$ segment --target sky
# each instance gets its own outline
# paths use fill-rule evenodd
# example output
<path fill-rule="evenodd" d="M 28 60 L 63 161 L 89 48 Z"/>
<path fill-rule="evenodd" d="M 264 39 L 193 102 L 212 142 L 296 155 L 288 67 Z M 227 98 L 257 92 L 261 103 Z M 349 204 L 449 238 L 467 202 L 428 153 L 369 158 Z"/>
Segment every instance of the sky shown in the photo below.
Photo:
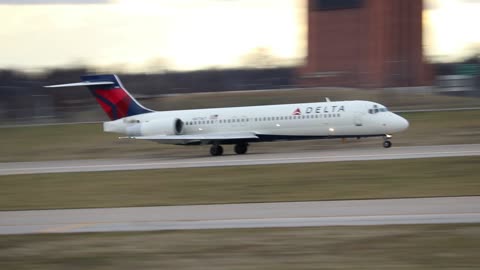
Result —
<path fill-rule="evenodd" d="M 109 69 L 145 72 L 154 69 L 190 70 L 195 69 L 233 67 L 248 65 L 260 55 L 276 63 L 289 64 L 301 64 L 306 54 L 306 0 L 95 0 L 0 0 L 0 68 L 18 68 L 27 70 L 76 65 L 88 65 Z M 480 15 L 480 0 L 425 0 L 424 23 L 424 41 L 425 53 L 429 58 L 443 60 L 460 59 L 476 48 L 480 51 Z"/>
<path fill-rule="evenodd" d="M 480 52 L 480 0 L 427 0 L 423 2 L 425 10 L 423 15 L 424 29 L 424 42 L 425 54 L 432 59 L 437 59 L 443 61 L 456 60 L 464 58 Z"/>

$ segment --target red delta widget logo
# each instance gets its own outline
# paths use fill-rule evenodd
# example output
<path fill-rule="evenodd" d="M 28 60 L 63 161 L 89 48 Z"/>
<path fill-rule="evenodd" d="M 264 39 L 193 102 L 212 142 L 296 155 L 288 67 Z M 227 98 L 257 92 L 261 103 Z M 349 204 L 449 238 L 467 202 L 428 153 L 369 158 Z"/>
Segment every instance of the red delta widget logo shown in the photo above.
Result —
<path fill-rule="evenodd" d="M 301 111 L 300 108 L 298 108 L 291 114 L 294 115 L 301 115 Z"/>

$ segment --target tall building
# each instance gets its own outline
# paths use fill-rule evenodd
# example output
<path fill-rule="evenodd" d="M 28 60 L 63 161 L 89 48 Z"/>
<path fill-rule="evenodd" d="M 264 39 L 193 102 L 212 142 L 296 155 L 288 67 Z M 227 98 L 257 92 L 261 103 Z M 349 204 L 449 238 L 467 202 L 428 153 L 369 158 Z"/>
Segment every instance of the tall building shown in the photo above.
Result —
<path fill-rule="evenodd" d="M 414 86 L 426 84 L 429 73 L 423 60 L 422 45 L 422 0 L 308 0 L 308 53 L 306 65 L 299 70 L 300 84 L 307 86 L 342 86 L 365 87 L 383 87 Z"/>

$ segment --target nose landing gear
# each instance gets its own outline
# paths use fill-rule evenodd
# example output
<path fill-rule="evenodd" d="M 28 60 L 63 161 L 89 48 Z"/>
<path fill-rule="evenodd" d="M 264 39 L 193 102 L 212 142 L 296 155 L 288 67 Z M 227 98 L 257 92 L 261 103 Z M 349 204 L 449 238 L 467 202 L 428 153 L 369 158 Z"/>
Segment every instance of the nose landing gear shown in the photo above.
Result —
<path fill-rule="evenodd" d="M 392 135 L 388 135 L 388 134 L 384 136 L 384 140 L 383 145 L 384 148 L 390 148 L 392 146 L 392 142 L 390 140 L 392 137 Z"/>
<path fill-rule="evenodd" d="M 383 147 L 386 148 L 390 148 L 392 145 L 391 141 L 385 140 L 383 143 Z"/>

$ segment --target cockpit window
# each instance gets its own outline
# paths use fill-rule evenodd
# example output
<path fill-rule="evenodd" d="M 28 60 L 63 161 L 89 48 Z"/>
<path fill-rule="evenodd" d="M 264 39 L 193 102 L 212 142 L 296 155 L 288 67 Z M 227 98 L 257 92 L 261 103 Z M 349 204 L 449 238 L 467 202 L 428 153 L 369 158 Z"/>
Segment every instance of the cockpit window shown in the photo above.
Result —
<path fill-rule="evenodd" d="M 373 107 L 372 108 L 368 110 L 369 114 L 376 114 L 380 112 L 388 112 L 388 109 L 385 107 L 380 107 L 377 105 L 373 105 Z"/>

